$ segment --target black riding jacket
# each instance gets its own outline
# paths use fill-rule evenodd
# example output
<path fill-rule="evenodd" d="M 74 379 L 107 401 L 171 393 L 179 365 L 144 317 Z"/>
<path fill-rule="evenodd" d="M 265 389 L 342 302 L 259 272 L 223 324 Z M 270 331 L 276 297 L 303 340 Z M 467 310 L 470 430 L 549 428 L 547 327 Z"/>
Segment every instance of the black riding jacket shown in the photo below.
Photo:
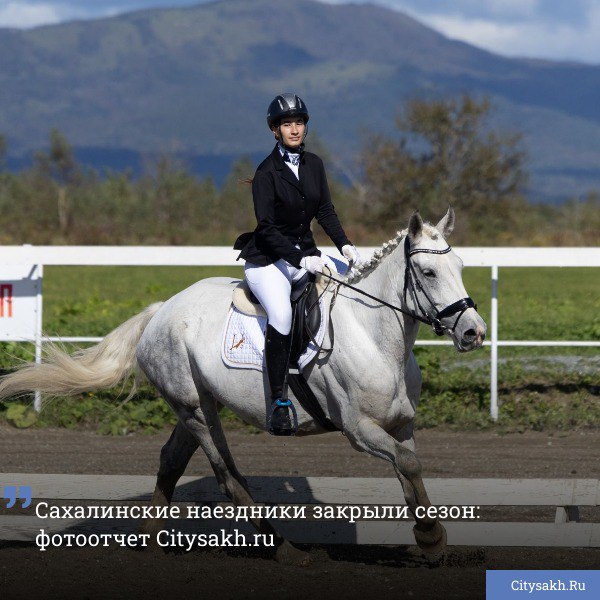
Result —
<path fill-rule="evenodd" d="M 285 163 L 277 145 L 273 151 L 258 167 L 253 180 L 252 189 L 257 225 L 254 231 L 240 234 L 233 247 L 242 250 L 238 257 L 261 266 L 270 264 L 282 258 L 299 269 L 303 256 L 319 255 L 310 227 L 311 222 L 314 216 L 339 250 L 346 244 L 351 244 L 340 223 L 332 203 L 322 160 L 315 154 L 308 152 L 302 154 L 299 167 L 299 180 Z"/>

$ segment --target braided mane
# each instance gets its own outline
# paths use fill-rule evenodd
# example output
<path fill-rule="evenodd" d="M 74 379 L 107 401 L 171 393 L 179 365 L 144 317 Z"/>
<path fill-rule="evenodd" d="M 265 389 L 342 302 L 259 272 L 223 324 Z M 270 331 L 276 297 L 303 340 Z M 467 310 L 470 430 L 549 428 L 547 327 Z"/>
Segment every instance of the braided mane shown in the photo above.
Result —
<path fill-rule="evenodd" d="M 404 239 L 408 233 L 408 229 L 396 231 L 396 236 L 386 242 L 378 249 L 374 252 L 370 259 L 362 263 L 357 267 L 352 269 L 345 279 L 346 283 L 355 283 L 359 281 L 375 269 L 380 264 L 384 257 L 391 253 Z M 427 235 L 434 240 L 438 239 L 439 233 L 435 227 L 429 223 L 423 223 L 423 233 Z"/>

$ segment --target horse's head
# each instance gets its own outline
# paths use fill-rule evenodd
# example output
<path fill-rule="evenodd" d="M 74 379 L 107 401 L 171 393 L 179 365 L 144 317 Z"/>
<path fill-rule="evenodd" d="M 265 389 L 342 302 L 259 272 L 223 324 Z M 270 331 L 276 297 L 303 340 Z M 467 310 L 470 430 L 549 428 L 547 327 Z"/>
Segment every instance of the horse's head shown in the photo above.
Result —
<path fill-rule="evenodd" d="M 453 209 L 449 208 L 446 214 L 435 227 L 424 223 L 417 211 L 409 219 L 408 232 L 404 242 L 404 250 L 406 263 L 403 301 L 414 313 L 429 319 L 438 334 L 446 333 L 450 336 L 459 352 L 465 352 L 482 346 L 487 328 L 485 323 L 477 312 L 475 304 L 467 294 L 462 279 L 462 261 L 452 250 L 444 239 L 453 231 L 455 218 Z"/>

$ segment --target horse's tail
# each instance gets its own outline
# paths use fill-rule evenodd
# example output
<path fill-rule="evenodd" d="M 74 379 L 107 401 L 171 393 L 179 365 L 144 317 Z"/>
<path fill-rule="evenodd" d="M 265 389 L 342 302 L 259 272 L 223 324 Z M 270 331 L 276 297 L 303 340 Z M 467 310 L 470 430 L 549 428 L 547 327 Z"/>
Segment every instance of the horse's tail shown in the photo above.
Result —
<path fill-rule="evenodd" d="M 143 332 L 150 320 L 163 303 L 156 303 L 149 306 L 140 313 L 125 322 L 111 332 L 98 344 L 70 355 L 53 344 L 45 344 L 45 356 L 42 364 L 26 363 L 20 366 L 14 372 L 0 378 L 0 400 L 25 393 L 35 391 L 52 396 L 65 396 L 78 394 L 87 391 L 112 388 L 131 374 L 136 364 L 136 348 Z"/>

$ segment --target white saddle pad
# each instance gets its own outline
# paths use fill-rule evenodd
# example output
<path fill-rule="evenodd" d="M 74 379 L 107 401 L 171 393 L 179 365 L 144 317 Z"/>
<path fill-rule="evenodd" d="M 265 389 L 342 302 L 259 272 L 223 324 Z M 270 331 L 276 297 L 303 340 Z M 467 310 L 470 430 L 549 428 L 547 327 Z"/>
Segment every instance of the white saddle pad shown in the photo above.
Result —
<path fill-rule="evenodd" d="M 263 359 L 265 343 L 265 335 L 267 323 L 267 318 L 263 316 L 251 316 L 238 311 L 232 304 L 226 319 L 221 348 L 222 359 L 228 367 L 263 370 Z M 315 339 L 319 346 L 322 344 L 327 328 L 329 316 L 324 300 L 320 298 L 319 303 L 321 311 L 321 320 L 318 332 Z M 302 371 L 314 358 L 318 349 L 312 340 L 298 362 L 299 371 Z M 329 257 L 337 269 L 337 275 L 346 275 L 348 265 L 336 258 Z"/>
<path fill-rule="evenodd" d="M 254 369 L 262 371 L 265 342 L 265 334 L 268 318 L 260 316 L 250 316 L 242 313 L 232 306 L 227 316 L 221 349 L 222 359 L 227 366 L 237 368 Z M 319 345 L 323 342 L 328 320 L 328 315 L 323 300 L 320 300 L 321 318 L 319 329 L 315 339 Z M 298 364 L 300 370 L 309 364 L 316 354 L 317 348 L 311 340 L 306 350 L 300 358 Z"/>

